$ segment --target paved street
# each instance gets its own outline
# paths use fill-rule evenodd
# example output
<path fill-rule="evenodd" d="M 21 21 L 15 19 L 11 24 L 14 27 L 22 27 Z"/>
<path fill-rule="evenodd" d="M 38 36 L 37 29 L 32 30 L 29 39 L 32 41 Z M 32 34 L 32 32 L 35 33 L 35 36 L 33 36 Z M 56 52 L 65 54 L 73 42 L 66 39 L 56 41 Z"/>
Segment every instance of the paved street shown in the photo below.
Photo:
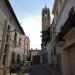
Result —
<path fill-rule="evenodd" d="M 51 75 L 51 73 L 46 69 L 44 65 L 34 65 L 32 66 L 26 70 L 22 72 L 24 73 L 21 75 L 27 75 L 26 72 L 31 74 L 28 75 Z"/>
<path fill-rule="evenodd" d="M 16 74 L 14 75 L 61 75 L 61 73 L 60 73 L 55 69 L 52 67 L 51 68 L 49 64 L 43 64 L 41 65 L 33 65 L 29 67 L 25 68 L 27 69 L 24 68 L 21 70 Z M 15 74 L 10 74 L 13 75 Z"/>

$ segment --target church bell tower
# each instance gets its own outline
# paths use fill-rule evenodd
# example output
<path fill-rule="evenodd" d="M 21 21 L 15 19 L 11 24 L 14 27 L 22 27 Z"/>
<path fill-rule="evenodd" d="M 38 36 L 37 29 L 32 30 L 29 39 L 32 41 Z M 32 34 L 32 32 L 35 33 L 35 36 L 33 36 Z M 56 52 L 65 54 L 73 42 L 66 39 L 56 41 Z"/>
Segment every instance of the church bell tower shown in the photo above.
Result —
<path fill-rule="evenodd" d="M 42 45 L 41 43 L 42 50 L 45 50 L 45 46 L 47 42 L 48 38 L 47 40 L 47 33 L 48 35 L 47 31 L 50 27 L 50 12 L 49 8 L 48 8 L 45 6 L 46 7 L 42 9 Z"/>
<path fill-rule="evenodd" d="M 42 31 L 48 30 L 47 29 L 49 26 L 50 28 L 50 11 L 48 7 L 47 9 L 46 5 L 44 9 L 43 7 L 42 14 Z"/>

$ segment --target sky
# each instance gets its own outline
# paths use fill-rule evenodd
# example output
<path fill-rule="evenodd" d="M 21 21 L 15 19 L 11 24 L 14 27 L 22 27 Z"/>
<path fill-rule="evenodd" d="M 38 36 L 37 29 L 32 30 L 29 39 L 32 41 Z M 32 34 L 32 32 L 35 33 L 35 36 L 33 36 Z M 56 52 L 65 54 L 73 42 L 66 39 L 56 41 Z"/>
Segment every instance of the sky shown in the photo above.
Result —
<path fill-rule="evenodd" d="M 41 36 L 40 38 L 41 32 L 40 34 L 41 30 L 42 22 L 41 20 L 42 16 L 41 17 L 42 13 L 41 15 L 42 11 L 42 10 L 45 6 L 46 5 L 49 9 L 50 7 L 50 12 L 53 12 L 52 11 L 54 0 L 9 0 L 16 15 L 18 20 L 19 20 L 19 22 L 23 28 L 24 31 L 27 36 L 29 36 L 30 40 L 30 48 L 37 49 L 35 48 L 40 49 L 41 49 Z M 52 13 L 51 14 L 51 20 L 53 17 Z"/>

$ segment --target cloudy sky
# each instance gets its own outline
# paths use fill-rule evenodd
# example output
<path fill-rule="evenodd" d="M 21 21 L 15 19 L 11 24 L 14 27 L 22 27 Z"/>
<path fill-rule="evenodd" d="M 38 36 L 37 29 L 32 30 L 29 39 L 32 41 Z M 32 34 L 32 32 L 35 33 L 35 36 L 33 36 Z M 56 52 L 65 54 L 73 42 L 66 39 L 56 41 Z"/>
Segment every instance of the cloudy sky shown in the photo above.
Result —
<path fill-rule="evenodd" d="M 50 8 L 50 12 L 52 12 L 52 11 L 54 0 L 9 0 L 17 17 L 20 23 L 23 28 L 26 35 L 29 36 L 30 40 L 30 48 L 36 49 L 35 48 L 41 49 L 41 36 L 40 38 L 41 32 L 40 34 L 41 30 L 41 16 L 42 8 L 46 7 L 45 6 L 45 5 Z M 53 17 L 51 13 L 51 19 Z"/>

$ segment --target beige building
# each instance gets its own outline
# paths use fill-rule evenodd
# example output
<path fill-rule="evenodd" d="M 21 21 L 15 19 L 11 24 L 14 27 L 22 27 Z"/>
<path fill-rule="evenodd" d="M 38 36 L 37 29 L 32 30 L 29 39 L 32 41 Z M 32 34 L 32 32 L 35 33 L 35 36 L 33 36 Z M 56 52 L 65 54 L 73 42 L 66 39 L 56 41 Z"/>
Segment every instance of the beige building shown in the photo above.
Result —
<path fill-rule="evenodd" d="M 23 59 L 24 49 L 23 50 L 24 46 L 23 44 L 22 46 L 22 42 L 24 45 L 24 41 L 22 37 L 26 35 L 25 34 L 17 19 L 17 18 L 8 0 L 0 0 L 0 74 L 3 75 L 9 75 L 10 73 L 10 65 L 12 67 L 16 61 L 19 65 L 22 59 Z"/>
<path fill-rule="evenodd" d="M 51 42 L 53 53 L 53 64 L 55 64 L 55 66 L 59 72 L 63 75 L 75 75 L 75 24 L 74 26 L 75 22 L 75 0 L 55 0 L 53 10 L 54 17 L 52 29 L 52 37 Z"/>
<path fill-rule="evenodd" d="M 24 53 L 23 54 L 23 61 L 25 61 L 29 59 L 29 55 L 30 47 L 30 40 L 28 36 L 24 35 L 23 37 L 22 35 L 22 48 Z"/>
<path fill-rule="evenodd" d="M 26 36 L 25 39 L 25 50 L 26 60 L 28 60 L 29 56 L 30 44 L 30 40 L 28 36 Z"/>

